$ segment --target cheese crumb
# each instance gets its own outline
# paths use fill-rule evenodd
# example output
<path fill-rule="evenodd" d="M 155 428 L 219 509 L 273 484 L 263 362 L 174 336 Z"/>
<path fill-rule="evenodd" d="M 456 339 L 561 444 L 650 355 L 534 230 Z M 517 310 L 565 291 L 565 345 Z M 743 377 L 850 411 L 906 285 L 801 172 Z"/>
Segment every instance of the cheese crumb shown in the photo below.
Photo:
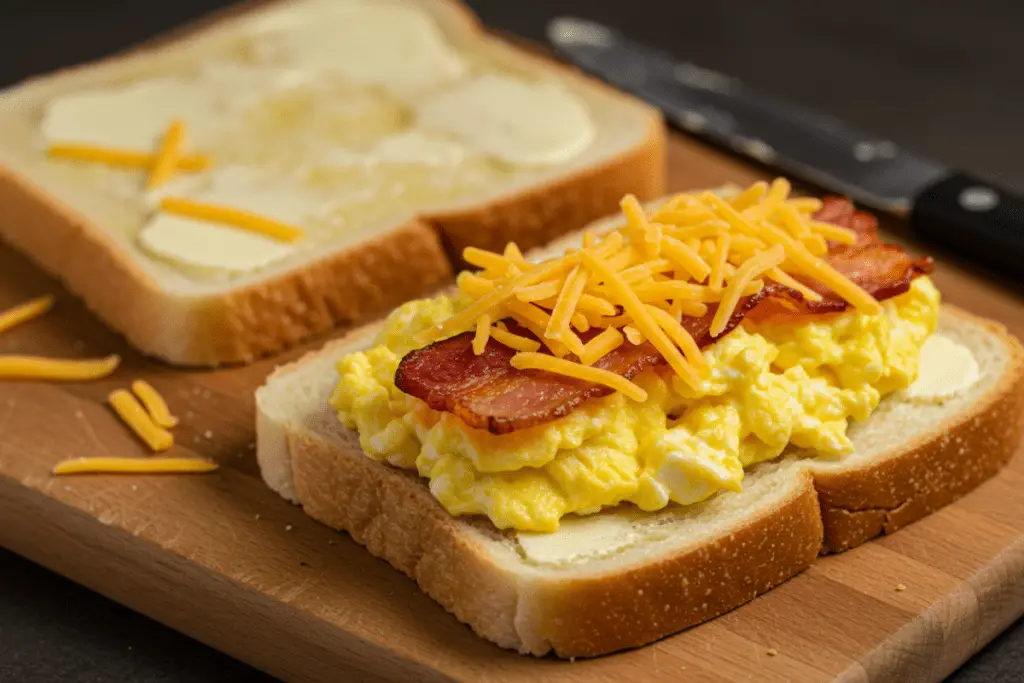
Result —
<path fill-rule="evenodd" d="M 906 584 L 900 583 L 895 586 L 895 591 L 900 592 L 905 591 L 907 588 Z"/>

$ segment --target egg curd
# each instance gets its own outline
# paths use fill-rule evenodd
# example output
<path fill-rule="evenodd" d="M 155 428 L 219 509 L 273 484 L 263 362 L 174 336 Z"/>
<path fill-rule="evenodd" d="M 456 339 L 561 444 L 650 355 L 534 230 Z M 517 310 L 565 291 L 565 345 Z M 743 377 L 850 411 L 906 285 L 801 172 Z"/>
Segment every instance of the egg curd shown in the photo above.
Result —
<path fill-rule="evenodd" d="M 916 379 L 920 349 L 937 324 L 941 296 L 929 277 L 921 276 L 903 294 L 884 301 L 879 315 L 855 310 L 791 322 L 757 324 L 748 320 L 701 351 L 710 369 L 695 388 L 662 367 L 647 369 L 632 380 L 647 392 L 647 401 L 636 402 L 619 393 L 587 401 L 565 418 L 501 436 L 470 428 L 450 413 L 438 412 L 396 388 L 394 378 L 400 359 L 418 345 L 411 340 L 423 330 L 439 325 L 473 302 L 465 294 L 409 302 L 391 314 L 370 349 L 345 355 L 337 364 L 340 380 L 331 401 L 345 427 L 357 430 L 367 456 L 417 472 L 428 481 L 431 492 L 451 515 L 486 515 L 498 528 L 549 532 L 557 530 L 561 517 L 570 513 L 587 514 L 628 501 L 645 511 L 696 503 L 722 490 L 740 491 L 745 467 L 780 456 L 789 447 L 812 449 L 822 456 L 840 456 L 853 448 L 846 434 L 849 420 L 866 420 L 885 395 L 909 386 Z"/>

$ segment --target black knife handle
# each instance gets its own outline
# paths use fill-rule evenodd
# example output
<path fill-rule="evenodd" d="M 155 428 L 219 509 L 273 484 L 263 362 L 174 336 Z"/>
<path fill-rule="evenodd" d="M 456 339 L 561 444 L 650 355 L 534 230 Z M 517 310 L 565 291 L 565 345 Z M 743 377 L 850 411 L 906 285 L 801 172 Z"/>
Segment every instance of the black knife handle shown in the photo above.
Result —
<path fill-rule="evenodd" d="M 931 185 L 918 195 L 914 203 L 910 218 L 911 227 L 915 234 L 935 244 L 980 260 L 1018 279 L 1024 279 L 1024 200 L 986 182 L 964 173 L 954 172 Z"/>

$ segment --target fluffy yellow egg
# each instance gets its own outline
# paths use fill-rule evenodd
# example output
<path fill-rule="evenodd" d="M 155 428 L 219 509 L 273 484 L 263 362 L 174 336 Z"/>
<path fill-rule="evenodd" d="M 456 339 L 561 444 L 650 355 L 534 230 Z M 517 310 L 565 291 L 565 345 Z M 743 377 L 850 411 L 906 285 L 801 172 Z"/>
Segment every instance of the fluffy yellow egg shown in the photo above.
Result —
<path fill-rule="evenodd" d="M 649 393 L 647 402 L 637 403 L 617 394 L 591 400 L 560 420 L 503 436 L 469 428 L 453 415 L 434 411 L 394 387 L 394 372 L 416 333 L 447 318 L 466 303 L 445 297 L 411 302 L 393 312 L 370 350 L 345 355 L 338 363 L 339 382 L 331 402 L 345 426 L 357 430 L 367 456 L 416 471 L 428 481 L 431 492 L 452 515 L 484 514 L 499 528 L 554 532 L 564 514 L 588 514 L 626 501 L 648 511 L 698 502 L 722 490 L 740 491 L 745 467 L 780 456 L 789 447 L 812 449 L 826 456 L 840 456 L 852 447 L 845 433 L 850 420 L 866 420 L 885 395 L 910 385 L 916 377 L 920 348 L 937 325 L 940 295 L 928 277 L 917 278 L 908 292 L 885 302 L 881 315 L 868 315 L 855 311 L 796 322 L 757 325 L 748 322 L 702 351 L 710 371 L 696 390 L 674 377 L 667 381 L 655 370 L 647 370 L 634 380 Z"/>

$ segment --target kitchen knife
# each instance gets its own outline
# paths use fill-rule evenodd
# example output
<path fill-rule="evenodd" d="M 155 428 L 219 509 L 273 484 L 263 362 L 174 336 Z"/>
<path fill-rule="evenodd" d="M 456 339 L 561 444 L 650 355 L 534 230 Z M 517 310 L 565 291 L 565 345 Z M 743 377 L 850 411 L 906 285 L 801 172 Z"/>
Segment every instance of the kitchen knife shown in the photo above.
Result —
<path fill-rule="evenodd" d="M 691 133 L 834 192 L 842 193 L 862 204 L 908 218 L 913 235 L 1024 279 L 1024 200 L 985 181 L 852 128 L 834 119 L 754 91 L 735 79 L 682 61 L 632 40 L 615 30 L 587 20 L 562 16 L 549 22 L 546 33 L 562 57 L 588 72 L 638 96 L 661 109 L 669 122 Z"/>

